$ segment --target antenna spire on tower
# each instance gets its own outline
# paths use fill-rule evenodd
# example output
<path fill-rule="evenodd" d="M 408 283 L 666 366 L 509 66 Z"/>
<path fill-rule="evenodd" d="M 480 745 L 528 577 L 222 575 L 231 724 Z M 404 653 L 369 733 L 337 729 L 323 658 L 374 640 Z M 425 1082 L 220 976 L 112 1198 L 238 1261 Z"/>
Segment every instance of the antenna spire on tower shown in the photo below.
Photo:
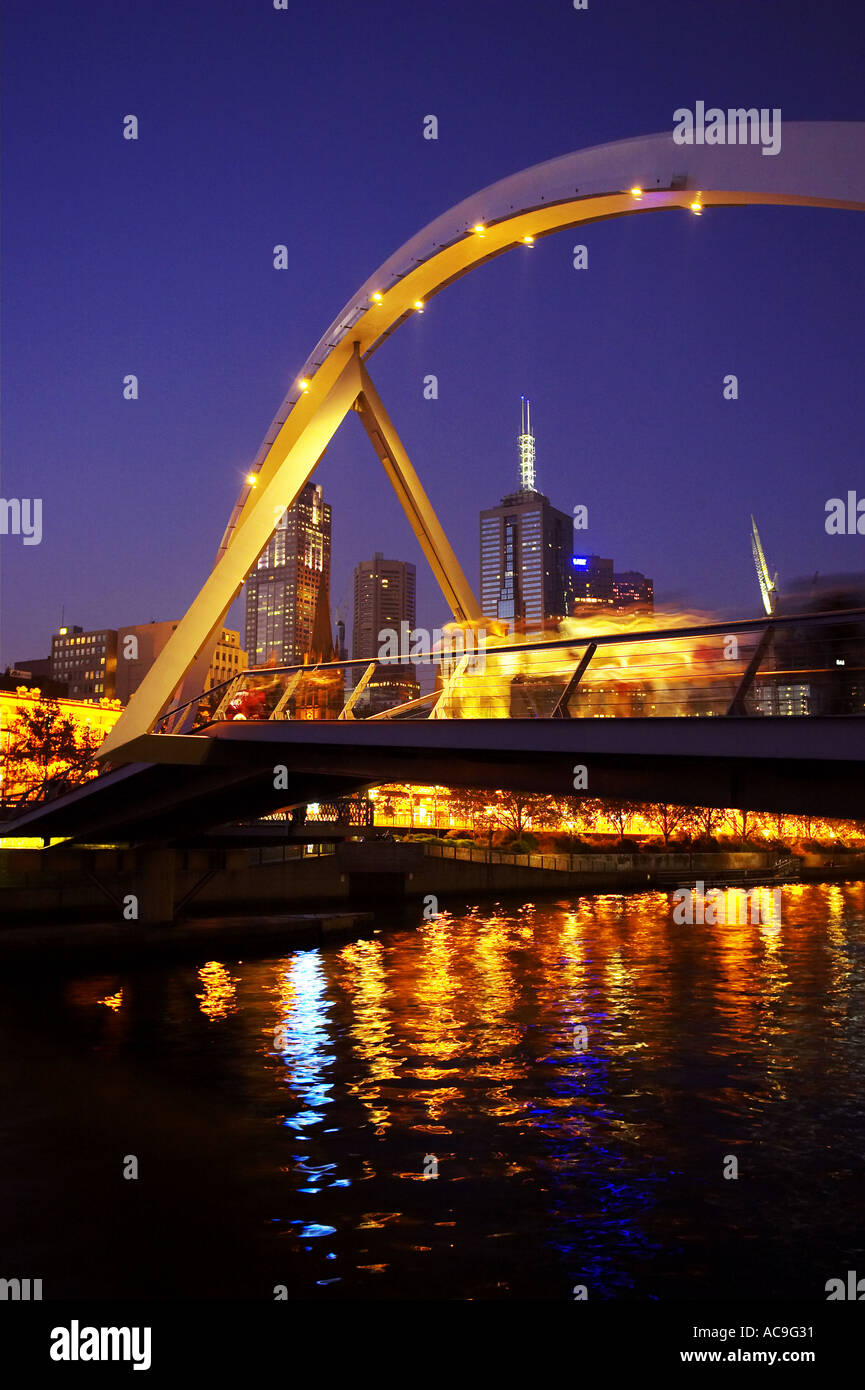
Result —
<path fill-rule="evenodd" d="M 520 487 L 522 491 L 535 491 L 535 440 L 531 427 L 530 402 L 527 397 L 521 396 L 521 432 L 518 438 L 518 442 L 520 461 Z"/>

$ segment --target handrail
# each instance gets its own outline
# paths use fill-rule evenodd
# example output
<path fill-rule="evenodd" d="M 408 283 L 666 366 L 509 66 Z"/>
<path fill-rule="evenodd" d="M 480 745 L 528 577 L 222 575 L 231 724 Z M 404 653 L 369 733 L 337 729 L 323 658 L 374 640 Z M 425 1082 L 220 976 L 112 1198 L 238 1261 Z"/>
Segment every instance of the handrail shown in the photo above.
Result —
<path fill-rule="evenodd" d="M 865 617 L 865 607 L 762 617 L 688 625 L 682 627 L 644 631 L 625 631 L 522 642 L 513 644 L 487 645 L 482 649 L 487 659 L 536 652 L 671 641 L 692 637 L 723 635 L 739 632 L 771 632 L 777 628 L 804 624 L 817 625 L 829 622 L 844 622 Z M 373 663 L 395 667 L 413 665 L 440 665 L 443 660 L 454 659 L 464 654 L 456 648 L 450 652 L 433 653 L 419 660 L 393 659 L 370 656 L 314 663 L 299 663 L 262 667 L 250 667 L 164 713 L 156 722 L 155 729 L 167 719 L 200 702 L 204 695 L 211 695 L 237 680 L 257 675 L 277 676 L 296 672 L 300 674 L 336 670 Z"/>

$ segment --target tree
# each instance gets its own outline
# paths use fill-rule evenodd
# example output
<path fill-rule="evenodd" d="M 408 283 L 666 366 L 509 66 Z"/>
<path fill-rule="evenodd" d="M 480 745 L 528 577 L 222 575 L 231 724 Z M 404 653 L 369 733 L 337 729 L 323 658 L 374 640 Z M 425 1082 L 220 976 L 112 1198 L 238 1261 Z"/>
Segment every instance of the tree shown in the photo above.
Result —
<path fill-rule="evenodd" d="M 19 708 L 3 742 L 3 779 L 4 797 L 20 793 L 28 800 L 43 800 L 49 795 L 58 795 L 96 775 L 98 770 L 95 755 L 102 741 L 100 735 L 62 712 L 57 699 L 45 699 Z"/>
<path fill-rule="evenodd" d="M 460 820 L 474 832 L 487 821 L 486 808 L 491 801 L 491 794 L 473 789 L 457 788 L 451 790 L 449 796 L 449 804 L 455 818 Z"/>
<path fill-rule="evenodd" d="M 795 821 L 796 827 L 799 837 L 806 843 L 810 842 L 815 838 L 817 826 L 816 818 L 808 814 L 796 816 Z"/>
<path fill-rule="evenodd" d="M 773 813 L 769 818 L 771 824 L 774 831 L 775 838 L 783 843 L 788 841 L 790 833 L 790 819 L 788 815 L 784 813 Z"/>
<path fill-rule="evenodd" d="M 847 820 L 840 822 L 836 822 L 838 836 L 845 844 L 861 844 L 865 835 L 865 823 L 851 820 Z"/>
<path fill-rule="evenodd" d="M 691 807 L 662 803 L 648 805 L 642 808 L 642 815 L 645 820 L 659 830 L 662 835 L 665 848 L 676 830 L 687 826 L 691 820 Z"/>
<path fill-rule="evenodd" d="M 500 791 L 491 794 L 489 804 L 493 805 L 492 819 L 516 838 L 520 838 L 527 827 L 529 820 L 539 822 L 544 820 L 548 823 L 555 818 L 555 802 L 551 796 L 533 795 L 520 792 Z"/>
<path fill-rule="evenodd" d="M 728 811 L 726 818 L 735 837 L 743 842 L 747 841 L 755 828 L 756 816 L 752 810 L 744 808 L 736 808 Z"/>
<path fill-rule="evenodd" d="M 723 809 L 714 807 L 698 807 L 692 808 L 691 815 L 692 821 L 700 836 L 707 839 L 712 837 L 716 829 L 724 823 L 725 813 Z"/>
<path fill-rule="evenodd" d="M 554 812 L 562 828 L 572 833 L 585 834 L 591 833 L 595 828 L 598 820 L 604 813 L 603 803 L 596 799 L 571 795 L 554 798 Z"/>
<path fill-rule="evenodd" d="M 604 811 L 607 817 L 618 831 L 620 844 L 624 839 L 625 835 L 634 817 L 643 810 L 642 804 L 624 800 L 604 803 Z"/>

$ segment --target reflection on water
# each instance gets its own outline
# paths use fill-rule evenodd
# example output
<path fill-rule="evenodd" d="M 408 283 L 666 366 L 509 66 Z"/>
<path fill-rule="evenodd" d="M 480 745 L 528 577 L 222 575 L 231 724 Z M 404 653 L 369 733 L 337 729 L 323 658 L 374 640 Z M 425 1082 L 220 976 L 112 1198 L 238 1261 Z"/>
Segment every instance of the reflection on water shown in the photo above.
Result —
<path fill-rule="evenodd" d="M 235 997 L 235 981 L 228 970 L 218 962 L 210 961 L 198 971 L 198 976 L 204 991 L 196 995 L 202 1013 L 213 1021 L 225 1018 L 236 1008 Z"/>
<path fill-rule="evenodd" d="M 278 1282 L 294 1297 L 571 1297 L 575 1284 L 586 1284 L 589 1298 L 777 1295 L 822 1298 L 825 1280 L 861 1263 L 863 1152 L 865 885 L 784 887 L 781 920 L 675 926 L 670 895 L 654 893 L 482 908 L 420 924 L 417 929 L 259 962 L 219 961 L 58 985 L 68 1054 L 97 1087 L 107 1058 L 122 1076 L 143 1064 L 163 1117 L 151 1138 L 198 1154 L 214 1140 L 192 1107 L 177 1128 L 178 1107 L 212 1101 L 226 1135 L 247 1126 L 225 1166 L 242 1197 L 221 1280 L 227 1290 L 268 1298 Z M 165 1164 L 154 1176 L 153 1222 L 174 1179 Z M 168 1246 L 185 1238 L 176 1216 L 161 1234 Z M 46 1081 L 45 1112 L 63 1103 Z M 724 1179 L 728 1156 L 737 1157 L 739 1178 Z"/>

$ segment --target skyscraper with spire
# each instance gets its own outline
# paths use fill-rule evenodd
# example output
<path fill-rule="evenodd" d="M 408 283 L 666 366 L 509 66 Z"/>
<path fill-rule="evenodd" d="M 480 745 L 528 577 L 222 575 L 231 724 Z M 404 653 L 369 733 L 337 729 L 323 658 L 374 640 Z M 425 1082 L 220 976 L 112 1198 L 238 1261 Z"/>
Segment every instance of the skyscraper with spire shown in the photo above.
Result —
<path fill-rule="evenodd" d="M 522 396 L 520 430 L 518 437 L 519 489 L 505 496 L 498 506 L 480 512 L 480 537 L 481 605 L 484 615 L 507 624 L 511 630 L 528 631 L 541 629 L 547 620 L 559 618 L 570 612 L 570 574 L 573 555 L 573 517 L 556 509 L 536 486 L 536 451 L 529 399 Z"/>
<path fill-rule="evenodd" d="M 521 432 L 518 438 L 518 442 L 520 461 L 520 491 L 535 492 L 535 440 L 531 428 L 531 417 L 530 402 L 524 395 L 521 399 Z"/>

